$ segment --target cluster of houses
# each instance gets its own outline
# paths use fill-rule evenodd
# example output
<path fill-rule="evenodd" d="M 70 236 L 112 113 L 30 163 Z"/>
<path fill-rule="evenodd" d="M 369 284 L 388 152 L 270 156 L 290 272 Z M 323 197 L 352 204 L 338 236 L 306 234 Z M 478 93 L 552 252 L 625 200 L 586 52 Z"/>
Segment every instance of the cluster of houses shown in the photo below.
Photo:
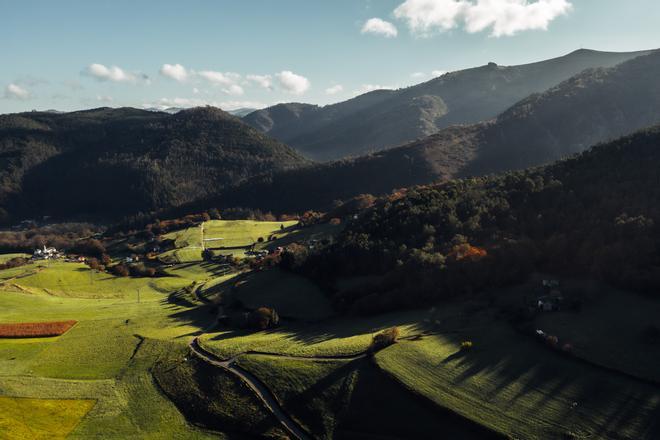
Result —
<path fill-rule="evenodd" d="M 44 244 L 43 248 L 36 248 L 33 254 L 32 259 L 37 260 L 44 260 L 57 259 L 61 258 L 65 255 L 54 247 L 46 247 Z"/>

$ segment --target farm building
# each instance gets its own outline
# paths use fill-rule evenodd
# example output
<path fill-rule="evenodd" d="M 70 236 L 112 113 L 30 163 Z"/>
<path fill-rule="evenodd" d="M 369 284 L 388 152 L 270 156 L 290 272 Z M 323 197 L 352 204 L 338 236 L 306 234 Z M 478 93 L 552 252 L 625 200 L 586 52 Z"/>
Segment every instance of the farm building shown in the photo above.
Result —
<path fill-rule="evenodd" d="M 43 248 L 36 248 L 33 254 L 33 259 L 53 259 L 61 257 L 61 253 L 57 251 L 57 249 L 53 247 L 46 247 L 44 244 Z"/>

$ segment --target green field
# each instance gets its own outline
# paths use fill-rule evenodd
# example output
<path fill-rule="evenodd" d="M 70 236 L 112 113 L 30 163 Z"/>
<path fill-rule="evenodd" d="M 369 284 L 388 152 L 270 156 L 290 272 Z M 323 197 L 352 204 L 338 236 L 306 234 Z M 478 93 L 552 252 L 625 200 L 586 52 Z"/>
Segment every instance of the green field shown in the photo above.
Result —
<path fill-rule="evenodd" d="M 659 326 L 660 303 L 649 298 L 609 289 L 602 289 L 599 300 L 587 302 L 579 312 L 566 312 L 541 314 L 535 322 L 536 327 L 559 337 L 560 341 L 571 342 L 575 355 L 604 366 L 622 371 L 635 376 L 660 383 L 660 350 L 644 341 L 643 335 L 646 328 L 652 325 Z"/>
<path fill-rule="evenodd" d="M 290 232 L 290 229 L 298 223 L 297 221 L 275 222 L 262 222 L 246 220 L 242 221 L 212 220 L 204 223 L 204 239 L 207 240 L 205 246 L 210 248 L 229 247 L 244 247 L 257 243 L 260 238 L 265 242 L 271 235 L 284 236 Z"/>
<path fill-rule="evenodd" d="M 211 332 L 203 335 L 200 341 L 205 348 L 222 358 L 228 358 L 247 351 L 254 351 L 307 357 L 322 356 L 345 356 L 364 352 L 370 345 L 373 335 L 384 328 L 399 326 L 403 337 L 419 334 L 423 330 L 420 322 L 429 316 L 428 311 L 413 311 L 366 318 L 341 318 L 314 324 L 294 324 L 281 328 L 261 332 L 239 331 L 227 331 Z"/>
<path fill-rule="evenodd" d="M 307 321 L 315 321 L 330 317 L 333 312 L 329 300 L 314 283 L 300 276 L 274 269 L 257 273 L 247 278 L 234 290 L 236 299 L 240 300 L 243 305 L 250 309 L 255 309 L 263 306 L 275 308 L 281 317 Z"/>
<path fill-rule="evenodd" d="M 0 396 L 0 438 L 27 439 L 64 439 L 68 435 L 95 404 L 95 400 L 71 399 L 67 400 L 61 399 L 38 399 L 7 397 Z"/>
<path fill-rule="evenodd" d="M 501 435 L 519 439 L 651 439 L 660 437 L 660 387 L 628 377 L 624 373 L 656 381 L 658 353 L 639 337 L 645 327 L 656 322 L 660 306 L 650 299 L 599 287 L 590 293 L 581 310 L 541 314 L 530 324 L 574 345 L 574 355 L 564 355 L 524 333 L 516 332 L 502 312 L 525 302 L 533 283 L 494 292 L 466 302 L 372 316 L 337 316 L 325 294 L 310 280 L 278 269 L 227 274 L 224 266 L 210 262 L 192 261 L 165 268 L 167 276 L 156 278 L 123 278 L 91 270 L 82 264 L 51 261 L 0 271 L 0 323 L 76 320 L 78 324 L 62 336 L 48 338 L 0 339 L 0 439 L 46 438 L 167 439 L 241 438 L 246 434 L 258 438 L 283 438 L 287 434 L 247 385 L 227 371 L 191 355 L 187 344 L 198 335 L 200 346 L 222 359 L 236 358 L 236 364 L 265 383 L 288 414 L 316 438 L 374 439 L 431 438 L 483 439 Z M 217 304 L 226 292 L 244 311 L 267 305 L 276 309 L 283 318 L 280 327 L 264 331 L 211 327 L 216 322 Z M 247 243 L 280 225 L 245 222 L 209 222 L 213 232 Z M 339 229 L 322 226 L 288 230 L 268 246 L 295 238 L 324 240 Z M 393 325 L 401 329 L 400 341 L 372 356 L 366 355 L 374 334 Z M 336 286 L 340 291 L 379 282 L 379 277 L 341 279 Z M 201 240 L 201 227 L 180 232 L 179 241 L 185 250 Z M 461 351 L 461 341 L 472 340 L 473 348 Z"/>

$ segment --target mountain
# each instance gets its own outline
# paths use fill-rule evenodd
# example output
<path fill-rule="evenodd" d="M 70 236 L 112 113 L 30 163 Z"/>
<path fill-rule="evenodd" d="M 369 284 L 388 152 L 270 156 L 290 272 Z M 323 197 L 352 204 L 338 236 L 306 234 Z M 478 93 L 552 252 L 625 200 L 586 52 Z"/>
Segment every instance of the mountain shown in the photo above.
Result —
<path fill-rule="evenodd" d="M 258 109 L 250 108 L 237 108 L 239 109 L 229 110 L 228 109 L 227 113 L 240 118 L 244 117 L 251 113 L 255 112 Z"/>
<path fill-rule="evenodd" d="M 216 194 L 220 190 L 255 176 L 305 165 L 309 162 L 293 150 L 250 127 L 237 118 L 215 108 L 207 107 L 180 111 L 173 115 L 129 108 L 105 108 L 61 114 L 33 112 L 0 116 L 0 206 L 12 220 L 35 216 L 49 215 L 63 218 L 82 217 L 107 221 L 126 215 L 174 206 Z"/>
<path fill-rule="evenodd" d="M 335 200 L 345 200 L 362 193 L 383 194 L 399 188 L 462 177 L 519 169 L 544 164 L 584 150 L 594 144 L 616 138 L 660 122 L 660 51 L 638 57 L 614 67 L 587 70 L 543 93 L 530 96 L 516 104 L 492 121 L 470 125 L 449 127 L 436 134 L 400 147 L 353 159 L 321 164 L 253 179 L 207 202 L 220 206 L 241 206 L 280 211 L 301 211 L 307 209 L 329 209 Z"/>
<path fill-rule="evenodd" d="M 362 95 L 347 101 L 322 107 L 301 103 L 281 104 L 251 113 L 243 118 L 248 124 L 295 148 L 309 158 L 324 161 L 354 156 L 395 146 L 430 135 L 450 125 L 475 123 L 493 118 L 520 100 L 534 93 L 542 92 L 589 68 L 609 67 L 650 52 L 611 53 L 582 49 L 558 58 L 519 66 L 499 66 L 493 62 L 481 67 L 452 72 L 418 85 L 398 90 L 379 90 Z"/>
<path fill-rule="evenodd" d="M 383 197 L 348 225 L 330 250 L 302 264 L 299 258 L 294 259 L 307 273 L 326 280 L 326 284 L 339 277 L 383 274 L 382 282 L 368 289 L 338 292 L 334 299 L 338 305 L 360 312 L 377 312 L 428 303 L 441 299 L 517 282 L 535 271 L 599 279 L 629 290 L 637 290 L 660 299 L 660 206 L 660 183 L 658 169 L 660 162 L 660 125 L 606 144 L 602 144 L 567 160 L 543 167 L 478 178 L 465 179 L 411 189 L 393 196 Z"/>

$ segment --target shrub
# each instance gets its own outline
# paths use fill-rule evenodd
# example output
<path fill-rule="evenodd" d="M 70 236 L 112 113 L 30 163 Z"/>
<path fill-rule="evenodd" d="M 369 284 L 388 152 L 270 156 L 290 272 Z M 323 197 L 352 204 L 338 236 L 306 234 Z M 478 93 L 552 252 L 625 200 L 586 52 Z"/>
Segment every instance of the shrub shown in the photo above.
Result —
<path fill-rule="evenodd" d="M 113 266 L 109 269 L 111 273 L 117 276 L 123 277 L 127 277 L 130 273 L 129 269 L 126 265 L 122 264 L 118 264 L 114 266 Z"/>
<path fill-rule="evenodd" d="M 400 331 L 398 327 L 391 327 L 380 332 L 373 336 L 371 344 L 369 348 L 370 352 L 374 353 L 387 347 L 397 342 L 400 334 Z"/>
<path fill-rule="evenodd" d="M 14 257 L 9 260 L 3 264 L 0 264 L 0 270 L 1 270 L 18 267 L 27 264 L 29 260 L 25 258 L 21 257 Z"/>
<path fill-rule="evenodd" d="M 279 316 L 275 310 L 271 308 L 265 307 L 261 307 L 248 314 L 247 319 L 247 325 L 252 328 L 263 330 L 277 326 L 279 323 Z"/>
<path fill-rule="evenodd" d="M 471 349 L 473 346 L 473 342 L 471 341 L 462 341 L 461 344 L 461 350 L 462 350 L 466 351 Z"/>

